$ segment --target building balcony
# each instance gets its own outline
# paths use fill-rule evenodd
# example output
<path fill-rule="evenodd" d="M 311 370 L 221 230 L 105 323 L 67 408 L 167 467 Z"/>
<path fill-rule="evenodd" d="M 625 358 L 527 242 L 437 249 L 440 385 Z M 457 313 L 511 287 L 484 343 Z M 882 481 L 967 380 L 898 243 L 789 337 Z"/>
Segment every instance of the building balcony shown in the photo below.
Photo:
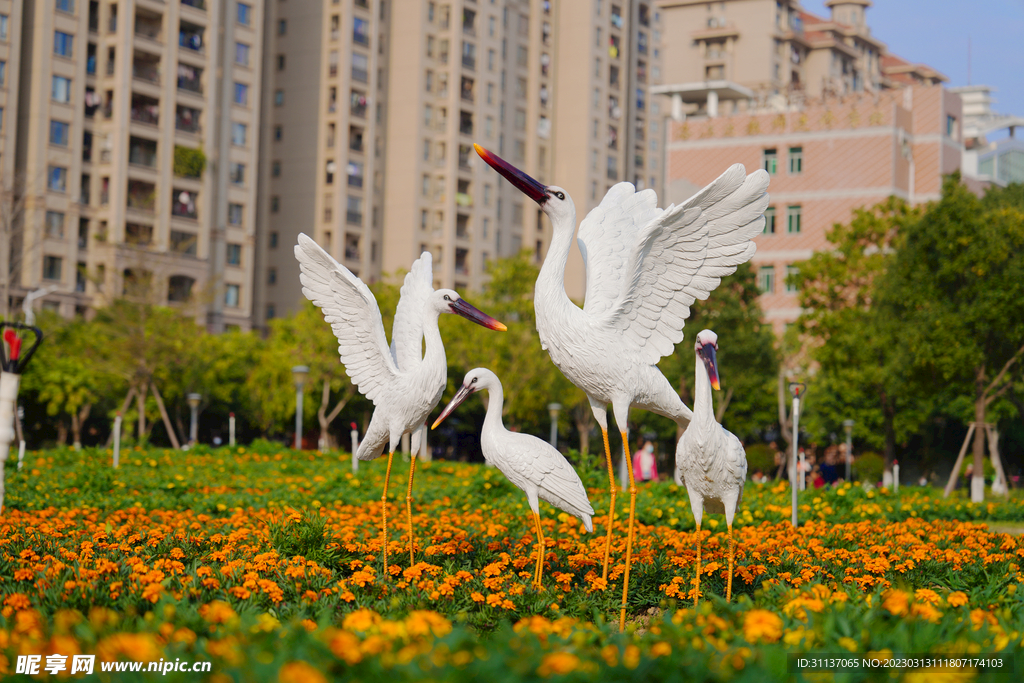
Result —
<path fill-rule="evenodd" d="M 159 59 L 151 60 L 137 59 L 132 63 L 132 74 L 134 79 L 159 85 L 160 81 Z"/>
<path fill-rule="evenodd" d="M 205 11 L 206 9 L 206 5 L 205 0 L 181 0 L 182 5 Z"/>
<path fill-rule="evenodd" d="M 200 122 L 201 110 L 179 105 L 176 108 L 176 115 L 175 124 L 176 130 L 187 133 L 194 134 L 198 134 L 201 130 Z"/>
<path fill-rule="evenodd" d="M 190 220 L 197 220 L 198 216 L 197 208 L 198 198 L 198 193 L 174 188 L 172 196 L 172 216 Z"/>

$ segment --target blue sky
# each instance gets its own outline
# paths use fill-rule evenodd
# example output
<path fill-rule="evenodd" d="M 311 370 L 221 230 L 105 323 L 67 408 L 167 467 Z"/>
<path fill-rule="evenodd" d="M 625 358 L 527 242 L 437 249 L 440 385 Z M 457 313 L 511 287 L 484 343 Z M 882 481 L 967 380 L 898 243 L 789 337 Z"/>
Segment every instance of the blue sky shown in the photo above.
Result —
<path fill-rule="evenodd" d="M 996 88 L 994 108 L 996 112 L 1024 116 L 1024 0 L 983 0 L 976 2 L 961 0 L 874 0 L 866 15 L 872 34 L 887 44 L 890 51 L 909 61 L 925 63 L 950 78 L 949 86 L 968 85 L 968 38 L 971 38 L 971 84 L 991 85 Z M 828 18 L 830 13 L 823 0 L 804 0 L 800 3 L 806 11 Z"/>

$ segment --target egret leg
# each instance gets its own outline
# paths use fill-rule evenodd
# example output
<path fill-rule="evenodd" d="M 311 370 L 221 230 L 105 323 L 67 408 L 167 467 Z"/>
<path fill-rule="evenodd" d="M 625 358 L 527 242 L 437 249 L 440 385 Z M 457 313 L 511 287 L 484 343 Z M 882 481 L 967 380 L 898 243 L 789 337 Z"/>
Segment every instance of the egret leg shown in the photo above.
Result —
<path fill-rule="evenodd" d="M 383 554 L 384 576 L 389 578 L 388 563 L 388 545 L 387 522 L 387 492 L 394 451 L 390 451 L 389 456 L 384 485 L 384 489 L 382 497 L 382 516 L 383 538 Z"/>
<path fill-rule="evenodd" d="M 407 515 L 409 538 L 410 560 L 410 568 L 415 563 L 414 558 L 414 542 L 411 507 L 411 494 L 417 454 L 413 453 L 411 457 L 409 480 L 406 499 Z"/>
<path fill-rule="evenodd" d="M 698 520 L 696 533 L 697 535 L 697 550 L 696 573 L 696 579 L 694 601 L 694 606 L 697 607 L 700 589 L 701 563 L 701 542 L 702 538 L 701 533 L 701 526 Z"/>
<path fill-rule="evenodd" d="M 607 464 L 609 476 L 610 496 L 605 553 L 604 557 L 602 578 L 607 581 L 610 555 L 610 549 L 612 537 L 615 510 L 616 492 L 616 486 L 614 473 L 611 456 L 609 439 L 607 429 L 602 427 L 603 440 L 606 453 Z"/>
<path fill-rule="evenodd" d="M 731 591 L 733 578 L 734 560 L 735 544 L 732 525 L 728 524 L 729 547 L 728 568 L 729 570 L 727 582 L 727 602 L 731 601 Z"/>
<path fill-rule="evenodd" d="M 539 513 L 534 513 L 535 528 L 536 530 L 538 542 L 538 555 L 534 575 L 534 583 L 536 587 L 540 588 L 541 576 L 541 570 L 543 555 L 543 536 Z"/>
<path fill-rule="evenodd" d="M 635 507 L 637 488 L 635 484 L 633 468 L 627 460 L 627 467 L 629 478 L 630 506 L 629 511 L 624 581 L 620 620 L 620 632 L 624 632 L 631 563 L 631 555 L 634 529 Z M 629 450 L 627 433 L 622 431 L 624 455 L 628 459 Z"/>

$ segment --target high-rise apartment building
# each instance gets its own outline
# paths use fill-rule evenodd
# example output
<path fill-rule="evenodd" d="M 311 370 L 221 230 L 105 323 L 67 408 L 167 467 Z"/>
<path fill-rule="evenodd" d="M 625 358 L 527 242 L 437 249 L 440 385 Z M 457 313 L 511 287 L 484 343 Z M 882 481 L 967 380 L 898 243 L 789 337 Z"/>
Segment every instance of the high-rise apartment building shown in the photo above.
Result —
<path fill-rule="evenodd" d="M 939 198 L 942 176 L 959 168 L 962 151 L 960 98 L 940 85 L 946 79 L 929 67 L 899 59 L 871 35 L 864 18 L 868 0 L 830 0 L 831 18 L 812 16 L 790 0 L 732 0 L 711 3 L 686 0 L 660 0 L 666 25 L 676 38 L 666 48 L 667 84 L 655 90 L 670 97 L 673 120 L 667 138 L 667 201 L 683 201 L 734 163 L 743 163 L 749 172 L 762 167 L 772 175 L 765 229 L 752 262 L 757 273 L 766 318 L 778 332 L 799 316 L 798 294 L 787 280 L 801 261 L 829 245 L 825 235 L 834 223 L 848 223 L 854 209 L 873 205 L 893 195 L 915 204 Z"/>
<path fill-rule="evenodd" d="M 20 50 L 15 176 L 25 189 L 24 210 L 12 257 L 17 273 L 12 298 L 48 284 L 56 287 L 44 302 L 68 316 L 122 295 L 143 296 L 155 303 L 175 305 L 196 304 L 196 316 L 213 330 L 250 326 L 255 229 L 262 32 L 262 0 L 101 1 L 95 0 L 20 0 L 23 22 Z"/>

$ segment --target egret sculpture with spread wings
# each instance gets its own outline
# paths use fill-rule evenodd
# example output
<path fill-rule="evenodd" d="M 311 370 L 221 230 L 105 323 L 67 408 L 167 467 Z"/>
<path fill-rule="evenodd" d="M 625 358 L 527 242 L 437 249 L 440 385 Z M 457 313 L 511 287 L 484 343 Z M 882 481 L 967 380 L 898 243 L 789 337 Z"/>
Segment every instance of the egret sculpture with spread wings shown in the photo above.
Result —
<path fill-rule="evenodd" d="M 481 435 L 481 447 L 486 460 L 495 466 L 515 485 L 526 493 L 534 518 L 538 542 L 538 555 L 534 578 L 534 585 L 541 586 L 545 542 L 540 517 L 538 500 L 542 500 L 580 519 L 588 532 L 592 532 L 592 517 L 594 512 L 581 479 L 562 454 L 549 444 L 534 436 L 506 430 L 502 421 L 503 389 L 499 379 L 491 370 L 476 368 L 467 373 L 460 389 L 433 424 L 434 429 L 471 394 L 484 389 L 489 390 L 489 399 Z"/>
<path fill-rule="evenodd" d="M 380 311 L 374 296 L 366 285 L 307 236 L 300 233 L 294 252 L 300 264 L 303 294 L 322 310 L 339 341 L 339 354 L 349 376 L 361 393 L 374 403 L 375 407 L 369 427 L 357 451 L 357 459 L 366 461 L 379 457 L 387 444 L 389 456 L 382 499 L 382 513 L 384 573 L 388 576 L 387 491 L 393 455 L 404 433 L 412 433 L 412 457 L 406 501 L 410 547 L 410 567 L 414 560 L 414 549 L 411 510 L 411 494 L 416 458 L 425 429 L 425 420 L 442 396 L 447 380 L 447 363 L 438 325 L 439 314 L 454 313 L 492 330 L 506 330 L 505 326 L 464 301 L 457 292 L 449 289 L 433 290 L 432 255 L 426 251 L 414 263 L 404 282 L 395 315 L 390 349 L 387 343 Z"/>
<path fill-rule="evenodd" d="M 735 548 L 732 527 L 734 516 L 742 495 L 747 469 L 745 451 L 740 440 L 716 421 L 713 407 L 712 390 L 720 389 L 717 365 L 718 337 L 713 331 L 706 329 L 698 333 L 695 345 L 696 354 L 694 416 L 690 426 L 684 433 L 677 444 L 675 478 L 677 484 L 686 486 L 696 526 L 698 540 L 695 597 L 695 607 L 699 596 L 701 556 L 701 531 L 702 513 L 705 509 L 710 513 L 724 513 L 727 522 L 729 541 L 727 600 L 731 600 L 731 593 Z"/>
<path fill-rule="evenodd" d="M 628 458 L 627 416 L 631 405 L 671 418 L 685 429 L 693 415 L 655 364 L 683 339 L 682 328 L 695 299 L 706 299 L 723 278 L 752 257 L 756 247 L 751 240 L 763 230 L 769 176 L 763 169 L 746 176 L 744 167 L 738 163 L 686 202 L 660 210 L 654 190 L 638 191 L 628 182 L 615 184 L 580 224 L 578 243 L 586 268 L 586 298 L 582 310 L 569 299 L 564 288 L 565 268 L 576 226 L 575 203 L 562 188 L 545 185 L 476 144 L 478 155 L 542 208 L 552 222 L 553 236 L 536 284 L 535 309 L 540 340 L 559 370 L 587 395 L 604 438 L 611 496 L 603 575 L 607 578 L 615 499 L 615 485 L 607 427 L 606 405 L 610 403 L 623 440 L 624 456 Z M 630 505 L 620 629 L 624 629 L 630 570 L 636 490 L 630 467 Z"/>

